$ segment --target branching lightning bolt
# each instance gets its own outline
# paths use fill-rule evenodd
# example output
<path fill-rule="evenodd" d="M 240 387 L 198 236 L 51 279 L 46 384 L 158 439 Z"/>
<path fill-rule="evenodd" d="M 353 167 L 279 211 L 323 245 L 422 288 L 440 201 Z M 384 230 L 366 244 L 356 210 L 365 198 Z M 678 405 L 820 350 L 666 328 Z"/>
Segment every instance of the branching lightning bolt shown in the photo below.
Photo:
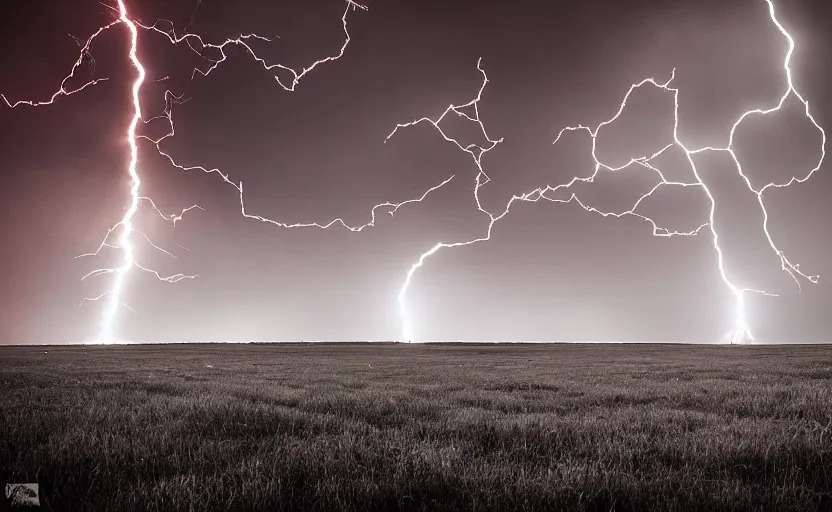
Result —
<path fill-rule="evenodd" d="M 177 224 L 189 210 L 202 209 L 198 204 L 183 209 L 177 214 L 162 213 L 151 198 L 141 195 L 141 181 L 138 169 L 139 152 L 138 141 L 143 139 L 151 142 L 154 148 L 174 166 L 183 171 L 199 170 L 209 174 L 216 174 L 238 191 L 242 216 L 285 228 L 315 227 L 324 229 L 339 225 L 355 233 L 375 225 L 377 211 L 385 210 L 392 216 L 403 206 L 422 201 L 429 194 L 450 182 L 453 176 L 428 189 L 419 197 L 398 202 L 383 202 L 372 207 L 369 222 L 353 227 L 340 217 L 327 222 L 287 223 L 248 213 L 243 198 L 243 184 L 232 181 L 228 174 L 217 169 L 194 165 L 182 165 L 160 147 L 162 142 L 175 134 L 172 112 L 173 105 L 182 99 L 170 91 L 165 92 L 166 107 L 164 114 L 143 120 L 140 96 L 147 73 L 137 54 L 139 30 L 161 34 L 174 46 L 185 42 L 191 50 L 211 64 L 205 69 L 194 69 L 190 79 L 199 75 L 205 78 L 227 60 L 226 47 L 233 45 L 240 46 L 273 77 L 284 90 L 293 91 L 304 77 L 316 68 L 343 56 L 350 42 L 347 20 L 350 11 L 367 9 L 353 0 L 346 0 L 346 7 L 341 19 L 345 38 L 338 52 L 315 61 L 299 71 L 278 63 L 270 63 L 256 53 L 249 43 L 252 39 L 270 43 L 271 39 L 254 34 L 244 35 L 216 44 L 207 42 L 197 34 L 189 33 L 176 35 L 172 23 L 163 20 L 150 25 L 145 25 L 131 18 L 124 0 L 117 0 L 117 7 L 105 6 L 118 16 L 114 21 L 100 28 L 87 39 L 78 58 L 56 92 L 46 101 L 10 101 L 1 94 L 0 99 L 9 107 L 50 105 L 60 97 L 77 93 L 108 79 L 104 78 L 91 79 L 75 89 L 67 89 L 67 83 L 74 78 L 86 59 L 92 59 L 90 51 L 95 40 L 109 29 L 122 24 L 128 29 L 130 40 L 128 58 L 137 75 L 132 84 L 132 116 L 126 135 L 131 150 L 127 169 L 130 180 L 130 198 L 123 216 L 107 233 L 96 250 L 77 257 L 98 256 L 104 249 L 120 249 L 123 255 L 121 265 L 115 268 L 100 268 L 87 273 L 81 279 L 113 273 L 114 277 L 108 290 L 94 297 L 88 297 L 81 302 L 106 300 L 97 337 L 98 344 L 116 341 L 115 326 L 118 308 L 121 304 L 132 309 L 122 302 L 126 279 L 130 270 L 137 269 L 153 274 L 159 280 L 170 283 L 198 277 L 194 275 L 177 274 L 165 276 L 137 262 L 132 239 L 133 234 L 140 235 L 150 246 L 172 257 L 176 256 L 152 242 L 149 237 L 134 226 L 134 216 L 143 202 L 149 205 L 162 219 Z M 164 118 L 169 125 L 169 132 L 156 140 L 136 132 L 140 123 L 145 124 Z M 219 58 L 211 58 L 205 55 L 206 51 L 218 52 Z M 280 73 L 291 76 L 290 82 L 281 77 Z M 117 242 L 109 241 L 117 234 Z"/>
<path fill-rule="evenodd" d="M 714 197 L 701 178 L 693 160 L 693 155 L 708 151 L 720 151 L 729 153 L 747 186 L 756 196 L 764 217 L 763 228 L 769 245 L 780 259 L 782 269 L 789 274 L 800 287 L 800 277 L 817 284 L 818 276 L 803 273 L 797 264 L 793 264 L 776 245 L 768 229 L 769 218 L 762 196 L 769 188 L 781 188 L 805 181 L 820 169 L 825 157 L 826 134 L 810 112 L 808 103 L 794 86 L 790 64 L 795 46 L 793 39 L 776 17 L 773 0 L 763 0 L 767 3 L 771 21 L 789 43 L 783 66 L 787 81 L 786 89 L 775 106 L 750 110 L 742 114 L 732 125 L 727 145 L 720 147 L 710 146 L 691 150 L 678 136 L 679 114 L 679 90 L 670 86 L 675 76 L 674 69 L 668 82 L 660 83 L 651 77 L 631 86 L 615 115 L 593 128 L 581 125 L 568 127 L 561 130 L 554 141 L 555 145 L 567 131 L 585 131 L 592 139 L 591 153 L 595 164 L 594 174 L 585 178 L 576 177 L 565 183 L 555 186 L 548 185 L 510 198 L 502 212 L 494 214 L 485 210 L 480 203 L 479 189 L 490 181 L 481 164 L 483 155 L 494 148 L 499 141 L 490 139 L 479 117 L 478 104 L 488 79 L 479 62 L 477 66 L 483 76 L 483 83 L 476 97 L 467 104 L 448 107 L 437 119 L 423 118 L 396 126 L 388 139 L 400 129 L 423 123 L 431 124 L 445 140 L 452 143 L 472 156 L 478 170 L 475 180 L 474 196 L 479 210 L 487 216 L 489 221 L 484 235 L 470 240 L 450 243 L 443 242 L 437 243 L 419 257 L 406 274 L 398 295 L 399 308 L 402 321 L 402 340 L 414 340 L 414 332 L 407 310 L 406 295 L 417 270 L 423 266 L 428 258 L 442 249 L 469 245 L 490 240 L 494 224 L 508 214 L 513 204 L 518 201 L 535 202 L 542 200 L 563 203 L 576 203 L 587 211 L 612 217 L 635 216 L 649 223 L 655 236 L 693 236 L 706 228 L 710 231 L 717 258 L 719 275 L 735 299 L 734 325 L 730 334 L 731 343 L 754 340 L 745 313 L 745 298 L 748 292 L 775 296 L 767 291 L 739 287 L 732 282 L 726 273 L 723 252 L 714 223 L 716 204 Z M 794 176 L 785 183 L 769 183 L 757 190 L 753 188 L 733 149 L 734 134 L 743 121 L 754 115 L 765 115 L 777 112 L 792 94 L 804 105 L 806 115 L 821 135 L 821 154 L 817 164 L 803 178 Z M 672 94 L 674 101 L 674 117 L 673 142 L 651 154 L 632 159 L 622 166 L 612 167 L 600 161 L 596 154 L 596 140 L 599 130 L 617 120 L 623 112 L 631 93 L 642 86 L 650 86 Z M 585 204 L 573 192 L 568 199 L 556 199 L 550 195 L 561 189 L 567 189 L 579 182 L 592 182 L 601 171 L 619 171 L 631 165 L 640 165 L 657 173 L 660 182 L 636 200 L 632 207 L 622 212 L 606 212 Z M 671 231 L 661 227 L 652 219 L 636 211 L 643 200 L 663 186 L 700 187 L 710 200 L 709 220 L 688 233 Z M 440 123 L 451 112 L 477 124 L 490 144 L 484 148 L 474 145 L 465 146 L 442 130 Z M 652 162 L 660 155 L 675 146 L 683 150 L 696 180 L 690 182 L 669 181 Z M 471 117 L 463 112 L 467 108 L 473 108 L 475 115 Z"/>
<path fill-rule="evenodd" d="M 19 100 L 11 103 L 5 95 L 0 94 L 0 100 L 10 108 L 13 108 L 24 105 L 33 107 L 53 104 L 59 97 L 72 95 L 98 83 L 107 80 L 107 78 L 102 78 L 90 80 L 75 89 L 67 89 L 67 83 L 76 76 L 76 73 L 83 64 L 85 59 L 91 58 L 90 51 L 95 40 L 103 33 L 121 22 L 121 20 L 116 20 L 100 28 L 88 38 L 86 42 L 82 47 L 78 58 L 73 65 L 69 74 L 62 80 L 59 88 L 48 100 L 40 101 Z M 77 38 L 70 36 L 77 42 Z"/>
<path fill-rule="evenodd" d="M 581 125 L 563 128 L 555 140 L 556 144 L 565 132 L 582 131 L 590 135 L 595 169 L 591 176 L 584 178 L 576 177 L 560 185 L 547 185 L 519 195 L 513 195 L 500 213 L 490 213 L 480 203 L 480 188 L 492 181 L 482 167 L 482 157 L 503 141 L 489 136 L 479 116 L 479 103 L 488 79 L 479 61 L 477 67 L 484 77 L 476 98 L 463 105 L 450 105 L 437 119 L 423 118 L 396 126 L 388 139 L 400 129 L 423 123 L 430 123 L 443 138 L 471 156 L 477 168 L 474 191 L 477 209 L 489 218 L 486 231 L 480 238 L 452 243 L 439 242 L 420 256 L 407 273 L 398 296 L 403 328 L 402 339 L 413 340 L 414 334 L 406 307 L 406 294 L 416 272 L 430 257 L 441 249 L 462 246 L 490 240 L 494 224 L 508 214 L 516 201 L 575 203 L 587 211 L 613 217 L 633 216 L 649 223 L 654 236 L 694 236 L 707 228 L 711 234 L 721 278 L 737 300 L 731 341 L 753 339 L 745 316 L 745 298 L 748 293 L 773 294 L 760 290 L 737 287 L 725 272 L 723 252 L 714 223 L 715 199 L 701 178 L 693 160 L 694 155 L 709 151 L 729 153 L 749 190 L 755 194 L 763 213 L 763 228 L 770 246 L 780 259 L 782 268 L 800 285 L 800 278 L 816 284 L 818 276 L 805 274 L 776 246 L 768 228 L 769 217 L 762 197 L 768 188 L 780 188 L 803 182 L 820 169 L 825 157 L 826 134 L 811 114 L 808 103 L 794 86 L 790 64 L 795 45 L 793 39 L 777 19 L 772 0 L 766 0 L 772 22 L 789 43 L 783 66 L 788 86 L 775 106 L 747 111 L 733 123 L 727 145 L 690 149 L 678 136 L 679 91 L 671 86 L 675 73 L 663 84 L 650 77 L 631 86 L 615 115 L 593 128 Z M 81 278 L 110 274 L 115 275 L 109 290 L 87 300 L 107 299 L 97 339 L 102 342 L 113 341 L 117 309 L 121 305 L 127 274 L 134 268 L 151 273 L 159 280 L 171 283 L 196 277 L 182 274 L 166 276 L 137 263 L 131 236 L 137 233 L 152 247 L 170 256 L 174 255 L 158 246 L 134 226 L 134 217 L 141 204 L 147 204 L 164 220 L 177 224 L 189 210 L 202 209 L 195 204 L 174 214 L 163 213 L 150 198 L 140 194 L 141 181 L 138 170 L 138 140 L 145 139 L 174 166 L 184 171 L 197 170 L 217 176 L 236 189 L 240 200 L 241 213 L 244 217 L 286 228 L 314 227 L 325 229 L 338 225 L 354 232 L 375 225 L 377 209 L 386 209 L 391 216 L 402 206 L 420 201 L 449 182 L 453 176 L 426 191 L 419 197 L 397 203 L 387 202 L 376 205 L 370 210 L 370 220 L 363 225 L 351 226 L 340 217 L 327 222 L 285 223 L 247 212 L 243 198 L 243 184 L 232 180 L 229 175 L 215 168 L 179 164 L 171 154 L 162 149 L 162 143 L 174 136 L 173 106 L 183 98 L 166 90 L 164 114 L 143 120 L 140 93 L 147 74 L 136 53 L 139 30 L 161 34 L 173 45 L 184 43 L 194 52 L 210 64 L 204 69 L 194 69 L 191 78 L 206 77 L 228 58 L 225 50 L 228 45 L 240 46 L 287 91 L 293 91 L 305 76 L 317 67 L 343 57 L 350 40 L 346 17 L 351 10 L 367 8 L 348 0 L 342 19 L 345 38 L 337 53 L 318 60 L 298 71 L 278 63 L 270 63 L 259 56 L 249 43 L 255 40 L 267 42 L 272 40 L 255 34 L 242 35 L 218 44 L 207 42 L 194 33 L 176 34 L 172 23 L 163 20 L 148 26 L 131 19 L 124 0 L 117 0 L 117 7 L 109 7 L 118 17 L 97 30 L 83 44 L 78 58 L 56 92 L 45 101 L 20 100 L 13 102 L 0 94 L 0 100 L 9 107 L 50 105 L 61 97 L 77 93 L 108 79 L 94 78 L 75 88 L 68 85 L 85 61 L 94 63 L 91 53 L 93 44 L 101 34 L 118 25 L 127 27 L 131 42 L 128 57 L 137 77 L 132 85 L 132 117 L 126 135 L 131 150 L 127 169 L 130 180 L 130 198 L 121 220 L 109 229 L 97 250 L 78 257 L 99 255 L 104 249 L 121 249 L 123 256 L 121 266 L 94 270 Z M 821 153 L 817 165 L 802 177 L 794 176 L 785 183 L 769 183 L 756 190 L 745 174 L 733 148 L 734 133 L 744 120 L 755 115 L 766 115 L 778 111 L 791 95 L 804 104 L 805 113 L 822 136 Z M 601 129 L 619 118 L 631 93 L 642 86 L 650 86 L 672 94 L 674 99 L 674 117 L 673 142 L 651 154 L 632 159 L 625 165 L 614 167 L 601 162 L 596 154 L 596 137 Z M 599 173 L 620 171 L 631 165 L 639 165 L 656 173 L 660 181 L 636 200 L 632 207 L 622 212 L 603 211 L 584 203 L 573 193 L 565 200 L 551 196 L 559 190 L 567 190 L 578 182 L 592 182 Z M 662 227 L 649 217 L 637 212 L 644 199 L 664 186 L 701 187 L 711 204 L 708 221 L 689 232 L 672 231 Z M 671 147 L 678 147 L 684 151 L 695 177 L 691 182 L 669 181 L 652 162 Z M 448 115 L 455 115 L 477 124 L 487 142 L 484 146 L 475 144 L 465 145 L 444 132 L 440 125 Z M 137 132 L 139 125 L 163 119 L 169 126 L 168 132 L 156 140 Z M 205 52 L 213 52 L 215 57 L 208 57 Z"/>

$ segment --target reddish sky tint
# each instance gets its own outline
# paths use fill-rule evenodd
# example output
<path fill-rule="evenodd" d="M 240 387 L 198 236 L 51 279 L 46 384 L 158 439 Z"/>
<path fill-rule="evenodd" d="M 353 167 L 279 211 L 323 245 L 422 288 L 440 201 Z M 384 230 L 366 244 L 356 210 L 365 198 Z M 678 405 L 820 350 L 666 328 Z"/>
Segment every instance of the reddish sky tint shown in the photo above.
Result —
<path fill-rule="evenodd" d="M 141 263 L 165 274 L 199 274 L 196 280 L 167 284 L 141 271 L 130 274 L 118 323 L 119 337 L 132 340 L 390 340 L 401 334 L 396 297 L 409 266 L 432 245 L 481 237 L 488 219 L 475 209 L 472 192 L 477 170 L 470 158 L 425 125 L 404 130 L 384 143 L 395 124 L 440 113 L 448 104 L 468 102 L 480 85 L 478 57 L 490 80 L 479 106 L 488 134 L 505 141 L 482 159 L 492 182 L 481 190 L 485 208 L 500 210 L 511 195 L 592 172 L 588 137 L 576 134 L 553 147 L 559 129 L 570 124 L 595 125 L 614 114 L 630 84 L 651 76 L 665 82 L 674 67 L 680 92 L 681 136 L 693 146 L 725 144 L 732 121 L 748 108 L 775 104 L 785 86 L 781 65 L 788 44 L 771 23 L 764 0 L 662 2 L 594 0 L 554 9 L 551 2 L 389 0 L 349 15 L 352 40 L 343 58 L 313 71 L 293 92 L 286 92 L 243 51 L 230 50 L 228 61 L 208 77 L 188 80 L 199 59 L 185 46 L 173 48 L 159 35 L 141 31 L 139 54 L 149 73 L 142 97 L 146 118 L 162 113 L 166 88 L 189 99 L 174 109 L 177 134 L 163 147 L 181 162 L 219 168 L 244 185 L 247 211 L 286 222 L 324 222 L 339 216 L 351 224 L 364 224 L 374 204 L 413 198 L 452 174 L 456 179 L 421 203 L 410 205 L 359 234 L 341 228 L 288 230 L 240 217 L 237 191 L 214 175 L 177 171 L 143 142 L 138 159 L 146 193 L 168 212 L 200 204 L 173 228 L 143 207 L 137 218 L 143 232 L 178 258 L 173 260 L 136 238 Z M 732 326 L 733 301 L 718 274 L 710 233 L 670 239 L 652 237 L 648 224 L 636 218 L 601 218 L 573 204 L 521 204 L 495 226 L 491 241 L 438 252 L 417 274 L 407 297 L 415 333 L 422 340 L 507 340 L 716 341 Z M 125 129 L 131 115 L 129 97 L 133 70 L 125 59 L 127 33 L 122 26 L 102 36 L 94 45 L 95 75 L 109 80 L 45 107 L 0 108 L 0 265 L 0 343 L 82 341 L 95 333 L 102 305 L 79 302 L 108 289 L 108 276 L 79 281 L 91 269 L 116 263 L 114 250 L 97 260 L 74 257 L 95 249 L 127 202 Z M 764 341 L 826 341 L 830 339 L 830 169 L 828 163 L 808 183 L 766 194 L 770 230 L 781 249 L 808 274 L 821 274 L 819 285 L 803 282 L 801 294 L 763 241 L 759 207 L 724 153 L 697 157 L 702 177 L 715 194 L 728 271 L 738 283 L 780 294 L 778 298 L 750 297 L 747 316 L 756 336 Z M 256 47 L 270 60 L 298 68 L 337 50 L 342 41 L 340 0 L 259 2 L 132 0 L 128 8 L 144 24 L 162 17 L 212 40 L 253 32 L 280 39 Z M 0 20 L 0 91 L 11 100 L 49 98 L 78 55 L 68 33 L 84 39 L 112 18 L 109 10 L 93 0 L 76 3 L 15 1 L 7 4 Z M 819 158 L 819 138 L 794 101 L 781 114 L 751 121 L 737 133 L 737 154 L 754 185 L 804 174 Z M 823 127 L 831 127 L 829 6 L 824 2 L 780 1 L 778 17 L 795 37 L 794 77 Z M 673 97 L 645 87 L 598 142 L 598 155 L 613 163 L 664 145 L 672 127 Z M 654 183 L 637 169 L 575 188 L 582 201 L 603 209 L 620 210 Z M 666 194 L 649 205 L 651 216 L 671 229 L 687 230 L 707 221 L 708 203 L 695 194 Z M 455 121 L 446 130 L 467 143 L 483 143 L 470 123 Z M 679 154 L 669 154 L 663 164 L 669 173 L 689 173 Z"/>

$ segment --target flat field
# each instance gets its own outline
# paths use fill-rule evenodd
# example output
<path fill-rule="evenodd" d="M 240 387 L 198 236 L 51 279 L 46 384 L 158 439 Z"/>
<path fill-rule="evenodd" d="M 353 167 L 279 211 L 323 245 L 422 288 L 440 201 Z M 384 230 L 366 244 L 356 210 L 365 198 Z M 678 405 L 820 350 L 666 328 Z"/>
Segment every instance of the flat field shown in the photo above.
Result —
<path fill-rule="evenodd" d="M 832 346 L 748 347 L 641 345 L 526 345 L 254 344 L 39 347 L 0 347 L 0 481 L 39 483 L 53 510 L 197 510 L 657 510 L 832 510 Z"/>

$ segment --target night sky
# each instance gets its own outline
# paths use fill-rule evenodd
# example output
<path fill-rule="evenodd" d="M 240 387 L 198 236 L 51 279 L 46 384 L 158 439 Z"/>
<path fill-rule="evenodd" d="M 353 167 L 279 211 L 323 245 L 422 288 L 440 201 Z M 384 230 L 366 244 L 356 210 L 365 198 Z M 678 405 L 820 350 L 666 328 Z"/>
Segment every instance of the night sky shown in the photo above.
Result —
<path fill-rule="evenodd" d="M 286 222 L 326 222 L 339 216 L 352 225 L 365 224 L 375 203 L 409 200 L 454 174 L 455 179 L 420 203 L 408 205 L 357 234 L 340 227 L 285 229 L 241 217 L 238 192 L 216 175 L 176 170 L 146 141 L 140 143 L 139 168 L 144 194 L 169 213 L 200 204 L 174 227 L 143 205 L 136 226 L 177 259 L 154 250 L 139 236 L 133 236 L 141 264 L 166 274 L 197 274 L 199 278 L 168 284 L 137 270 L 130 274 L 117 323 L 119 338 L 144 341 L 391 340 L 401 336 L 396 296 L 409 267 L 434 244 L 483 237 L 489 220 L 474 204 L 475 162 L 427 124 L 401 130 L 385 143 L 395 124 L 440 114 L 449 104 L 472 100 L 482 81 L 477 59 L 490 79 L 478 108 L 490 136 L 505 140 L 481 160 L 492 182 L 480 189 L 484 207 L 498 213 L 513 194 L 591 174 L 590 138 L 581 132 L 551 144 L 565 125 L 596 125 L 614 114 L 631 84 L 651 76 L 664 83 L 674 68 L 680 95 L 680 136 L 692 146 L 725 146 L 732 122 L 746 109 L 775 105 L 786 86 L 782 65 L 788 43 L 770 21 L 765 0 L 591 1 L 586 2 L 389 0 L 367 2 L 368 9 L 347 15 L 352 40 L 342 58 L 313 70 L 292 93 L 283 90 L 270 74 L 239 48 L 210 76 L 191 79 L 193 68 L 207 66 L 185 44 L 174 48 L 161 35 L 140 30 L 139 56 L 149 73 L 141 98 L 146 119 L 163 113 L 166 88 L 189 100 L 173 107 L 176 135 L 161 146 L 181 163 L 219 169 L 244 185 L 247 212 Z M 692 237 L 655 238 L 648 223 L 635 217 L 603 218 L 572 204 L 519 203 L 494 228 L 491 241 L 436 252 L 416 274 L 407 299 L 416 338 L 430 340 L 719 341 L 732 327 L 734 300 L 721 279 L 709 230 Z M 128 199 L 126 127 L 131 116 L 130 87 L 135 73 L 126 58 L 128 31 L 123 24 L 102 35 L 91 48 L 96 68 L 85 66 L 72 87 L 94 76 L 110 79 L 42 108 L 0 106 L 0 343 L 79 342 L 95 335 L 104 303 L 79 303 L 108 289 L 112 275 L 80 280 L 89 270 L 118 264 L 118 250 L 79 260 L 74 256 L 94 250 L 123 212 Z M 765 193 L 773 239 L 805 273 L 821 275 L 819 285 L 801 279 L 801 293 L 764 240 L 760 208 L 725 153 L 698 154 L 696 164 L 717 202 L 716 217 L 730 277 L 739 284 L 781 294 L 776 298 L 749 296 L 748 323 L 760 342 L 802 342 L 830 340 L 832 178 L 829 160 L 807 183 Z M 260 1 L 130 0 L 132 18 L 149 25 L 161 17 L 214 43 L 246 32 L 281 38 L 255 44 L 262 57 L 297 69 L 337 51 L 343 41 L 341 0 Z M 112 11 L 97 1 L 11 0 L 0 17 L 0 91 L 12 101 L 48 99 L 79 55 L 71 34 L 83 40 L 112 19 Z M 750 120 L 737 131 L 736 151 L 753 185 L 805 175 L 820 158 L 820 138 L 793 98 L 779 114 Z M 829 2 L 779 0 L 778 17 L 795 39 L 794 78 L 822 127 L 832 129 L 832 43 Z M 598 156 L 617 164 L 670 143 L 673 123 L 673 95 L 647 86 L 634 93 L 622 117 L 598 138 Z M 656 181 L 651 173 L 635 167 L 574 188 L 582 202 L 607 210 L 624 210 Z M 643 211 L 669 229 L 690 230 L 707 221 L 709 205 L 700 191 L 669 191 L 652 198 Z M 454 118 L 442 128 L 466 144 L 485 142 L 474 123 Z M 690 173 L 678 151 L 657 162 L 673 177 Z M 164 123 L 142 127 L 149 137 L 164 134 Z"/>

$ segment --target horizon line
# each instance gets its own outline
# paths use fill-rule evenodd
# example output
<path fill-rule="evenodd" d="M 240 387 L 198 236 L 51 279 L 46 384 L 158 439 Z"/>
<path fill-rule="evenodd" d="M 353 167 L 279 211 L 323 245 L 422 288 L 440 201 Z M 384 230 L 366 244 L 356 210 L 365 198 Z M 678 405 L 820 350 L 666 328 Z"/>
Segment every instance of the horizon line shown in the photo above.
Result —
<path fill-rule="evenodd" d="M 118 341 L 111 343 L 97 343 L 88 341 L 74 342 L 35 342 L 0 344 L 1 347 L 54 346 L 103 346 L 152 345 L 193 345 L 216 344 L 366 344 L 436 345 L 455 344 L 521 345 L 526 344 L 542 345 L 547 344 L 626 345 L 668 345 L 747 346 L 781 346 L 804 345 L 830 345 L 831 341 L 758 341 L 732 344 L 728 341 L 676 341 L 672 340 L 654 341 L 622 341 L 600 340 L 591 341 L 557 340 L 538 341 L 530 340 L 500 340 L 496 341 L 482 340 L 426 340 L 412 341 L 390 340 L 325 340 L 212 340 L 190 341 L 179 340 L 171 341 Z"/>

